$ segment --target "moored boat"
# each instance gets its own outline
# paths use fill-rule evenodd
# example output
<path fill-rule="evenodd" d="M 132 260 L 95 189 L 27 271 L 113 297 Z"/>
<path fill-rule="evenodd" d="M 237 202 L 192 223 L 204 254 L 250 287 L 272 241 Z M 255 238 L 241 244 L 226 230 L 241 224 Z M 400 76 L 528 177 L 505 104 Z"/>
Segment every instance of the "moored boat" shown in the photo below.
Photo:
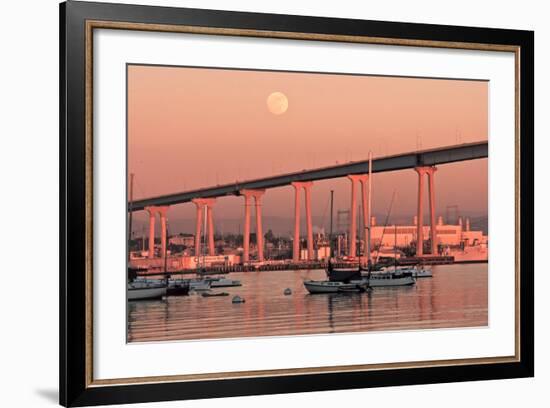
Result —
<path fill-rule="evenodd" d="M 127 299 L 130 300 L 159 299 L 167 295 L 167 287 L 165 284 L 161 283 L 142 281 L 136 281 L 128 283 L 127 291 Z"/>
<path fill-rule="evenodd" d="M 433 277 L 432 271 L 430 269 L 418 268 L 414 268 L 412 272 L 414 277 L 417 278 L 422 278 Z"/>
<path fill-rule="evenodd" d="M 358 291 L 360 291 L 363 287 L 366 291 L 366 283 L 361 280 L 355 282 L 351 282 L 347 283 L 334 281 L 321 281 L 305 280 L 304 285 L 310 294 L 335 293 Z"/>
<path fill-rule="evenodd" d="M 359 267 L 355 269 L 350 268 L 347 274 L 341 274 L 339 269 L 331 268 L 330 265 L 327 269 L 327 273 L 329 280 L 325 282 L 355 285 L 360 283 L 364 284 L 368 287 L 399 286 L 407 286 L 415 284 L 416 280 L 411 269 L 395 270 L 382 269 L 382 271 L 369 272 L 366 270 Z M 327 289 L 331 289 L 336 285 L 330 285 L 326 284 Z M 352 279 L 341 280 L 343 277 Z M 320 283 L 325 281 L 316 281 Z M 316 292 L 320 294 L 324 292 Z M 330 293 L 330 290 L 329 291 L 324 293 Z"/>
<path fill-rule="evenodd" d="M 210 277 L 208 276 L 204 278 L 205 281 L 210 283 L 210 288 L 233 287 L 242 286 L 241 281 L 222 277 Z"/>
<path fill-rule="evenodd" d="M 433 276 L 431 269 L 426 269 L 420 266 L 410 267 L 406 266 L 402 266 L 393 268 L 386 267 L 381 269 L 380 272 L 388 273 L 392 270 L 398 272 L 407 273 L 405 272 L 410 272 L 414 278 L 425 278 Z M 374 270 L 373 274 L 377 273 Z"/>
<path fill-rule="evenodd" d="M 194 290 L 198 291 L 205 290 L 210 290 L 210 282 L 200 279 L 167 279 L 169 280 L 161 279 L 147 279 L 142 277 L 138 277 L 134 282 L 141 283 L 145 282 L 154 283 L 159 285 L 164 283 L 167 287 L 168 291 L 168 295 L 184 295 L 188 294 L 190 290 Z"/>
<path fill-rule="evenodd" d="M 188 295 L 190 290 L 190 286 L 188 282 L 183 280 L 170 280 L 167 287 L 167 296 L 183 296 Z"/>
<path fill-rule="evenodd" d="M 407 286 L 414 285 L 416 281 L 411 271 L 396 271 L 392 272 L 387 272 L 371 273 L 370 276 L 366 276 L 363 278 L 367 283 L 369 287 L 377 287 L 400 286 Z"/>
<path fill-rule="evenodd" d="M 189 282 L 189 286 L 191 290 L 198 291 L 206 291 L 211 289 L 211 283 L 205 280 L 201 279 L 191 279 L 187 282 Z"/>

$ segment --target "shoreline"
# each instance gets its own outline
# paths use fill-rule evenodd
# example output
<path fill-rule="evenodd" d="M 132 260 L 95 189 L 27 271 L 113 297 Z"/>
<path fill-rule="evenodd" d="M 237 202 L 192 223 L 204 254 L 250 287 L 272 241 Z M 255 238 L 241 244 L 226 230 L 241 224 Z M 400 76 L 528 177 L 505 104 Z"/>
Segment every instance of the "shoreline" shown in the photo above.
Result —
<path fill-rule="evenodd" d="M 257 269 L 254 265 L 234 265 L 229 267 L 213 268 L 209 268 L 200 273 L 203 275 L 211 275 L 228 274 L 234 272 L 269 272 L 295 270 L 307 270 L 324 269 L 327 267 L 327 263 L 301 263 L 297 264 L 263 265 Z M 138 273 L 137 275 L 142 277 L 146 276 L 173 275 L 197 275 L 198 273 L 196 269 L 187 269 L 189 270 L 167 271 L 169 272 L 157 271 L 148 271 L 144 273 Z M 473 260 L 461 260 L 452 262 L 432 263 L 428 266 L 443 265 L 478 264 L 487 264 L 489 259 Z M 405 265 L 397 265 L 401 267 Z"/>

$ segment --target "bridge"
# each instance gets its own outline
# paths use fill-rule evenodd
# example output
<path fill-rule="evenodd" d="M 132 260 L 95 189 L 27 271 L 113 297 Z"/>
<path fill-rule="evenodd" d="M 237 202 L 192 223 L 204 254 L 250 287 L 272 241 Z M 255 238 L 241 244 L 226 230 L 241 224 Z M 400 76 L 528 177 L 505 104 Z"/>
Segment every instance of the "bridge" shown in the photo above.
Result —
<path fill-rule="evenodd" d="M 215 254 L 214 242 L 213 207 L 217 198 L 225 196 L 243 196 L 245 200 L 244 240 L 243 262 L 249 262 L 250 209 L 254 199 L 256 220 L 256 232 L 258 252 L 257 257 L 259 261 L 263 260 L 263 241 L 261 207 L 261 199 L 266 189 L 292 185 L 295 189 L 295 219 L 293 257 L 295 261 L 300 261 L 300 193 L 303 188 L 305 193 L 308 259 L 313 260 L 313 242 L 310 205 L 310 189 L 315 181 L 344 177 L 348 177 L 351 182 L 351 189 L 350 256 L 356 256 L 356 191 L 360 183 L 362 189 L 363 219 L 366 220 L 366 206 L 367 182 L 369 175 L 368 160 L 362 160 L 296 172 L 208 187 L 177 193 L 147 198 L 128 203 L 128 212 L 144 210 L 149 212 L 150 222 L 149 257 L 154 257 L 154 237 L 155 215 L 159 213 L 162 227 L 161 243 L 163 255 L 166 247 L 166 214 L 169 206 L 193 201 L 197 208 L 195 253 L 199 253 L 203 209 L 207 206 L 208 251 L 211 256 Z M 435 197 L 433 178 L 437 165 L 479 159 L 488 157 L 488 141 L 478 142 L 404 153 L 372 159 L 372 173 L 414 169 L 419 175 L 418 193 L 417 236 L 418 242 L 423 242 L 423 204 L 424 176 L 428 175 L 432 254 L 436 254 L 437 240 L 435 233 Z M 417 245 L 417 256 L 423 256 L 423 245 Z"/>

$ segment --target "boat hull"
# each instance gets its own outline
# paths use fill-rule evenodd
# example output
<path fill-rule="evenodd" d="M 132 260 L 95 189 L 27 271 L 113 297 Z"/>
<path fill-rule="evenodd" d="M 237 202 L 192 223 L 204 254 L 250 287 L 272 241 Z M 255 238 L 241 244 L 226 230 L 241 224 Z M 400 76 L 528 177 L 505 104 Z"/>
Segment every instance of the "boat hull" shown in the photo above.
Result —
<path fill-rule="evenodd" d="M 167 291 L 167 287 L 144 287 L 142 288 L 129 288 L 127 292 L 127 296 L 128 300 L 138 300 L 155 299 L 159 299 L 166 295 Z"/>
<path fill-rule="evenodd" d="M 184 296 L 189 294 L 190 289 L 189 285 L 172 285 L 167 288 L 167 296 Z"/>
<path fill-rule="evenodd" d="M 416 278 L 424 278 L 433 277 L 433 275 L 431 271 L 429 270 L 422 270 L 424 271 L 419 271 L 413 272 L 413 276 Z"/>
<path fill-rule="evenodd" d="M 359 292 L 364 287 L 364 283 L 361 281 L 354 283 L 349 283 L 326 281 L 304 281 L 304 285 L 306 289 L 311 294 L 333 293 L 352 292 Z"/>
<path fill-rule="evenodd" d="M 210 290 L 211 286 L 210 282 L 202 281 L 190 281 L 189 284 L 190 289 L 196 291 L 205 291 Z"/>
<path fill-rule="evenodd" d="M 217 279 L 209 280 L 210 284 L 210 287 L 214 288 L 231 287 L 235 287 L 242 286 L 241 282 L 237 280 L 236 280 L 221 278 L 222 279 Z"/>
<path fill-rule="evenodd" d="M 414 285 L 416 281 L 412 276 L 396 277 L 387 278 L 383 277 L 371 277 L 367 284 L 371 287 L 380 287 L 403 286 L 407 286 Z"/>

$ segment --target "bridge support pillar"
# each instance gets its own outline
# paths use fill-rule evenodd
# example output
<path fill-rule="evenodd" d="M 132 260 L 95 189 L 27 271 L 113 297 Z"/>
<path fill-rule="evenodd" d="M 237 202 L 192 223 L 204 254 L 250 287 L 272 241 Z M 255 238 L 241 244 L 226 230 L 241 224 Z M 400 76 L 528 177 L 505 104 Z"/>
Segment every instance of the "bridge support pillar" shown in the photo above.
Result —
<path fill-rule="evenodd" d="M 435 217 L 435 201 L 434 178 L 434 174 L 437 168 L 433 166 L 423 166 L 421 167 L 416 167 L 415 170 L 418 174 L 419 178 L 418 187 L 417 224 L 417 242 L 416 255 L 420 257 L 424 255 L 423 250 L 423 243 L 424 239 L 423 228 L 424 225 L 423 220 L 423 206 L 424 184 L 424 176 L 427 174 L 429 178 L 429 196 L 430 218 L 430 229 L 431 251 L 432 256 L 437 254 L 437 235 Z"/>
<path fill-rule="evenodd" d="M 347 175 L 351 182 L 351 201 L 350 218 L 349 245 L 349 256 L 353 257 L 357 256 L 357 198 L 356 200 L 357 183 L 361 183 L 362 193 L 361 199 L 362 201 L 362 215 L 365 228 L 368 228 L 370 220 L 367 220 L 367 189 L 368 175 Z M 367 238 L 365 235 L 365 245 Z"/>
<path fill-rule="evenodd" d="M 149 213 L 149 237 L 148 254 L 148 258 L 153 259 L 155 254 L 154 255 L 155 233 L 155 225 L 156 219 L 155 219 L 157 212 L 160 216 L 161 226 L 161 257 L 163 257 L 166 252 L 166 247 L 167 229 L 166 214 L 169 207 L 167 206 L 149 206 L 144 209 Z"/>
<path fill-rule="evenodd" d="M 256 224 L 256 232 L 258 255 L 258 261 L 264 261 L 264 240 L 262 224 L 261 200 L 262 194 L 263 196 L 263 191 L 255 196 L 255 202 Z"/>
<path fill-rule="evenodd" d="M 430 202 L 429 200 L 430 216 L 430 223 L 431 255 L 438 255 L 437 247 L 438 249 L 437 226 L 436 222 L 435 205 L 435 200 L 434 177 L 434 173 L 438 169 L 434 166 L 428 168 L 427 173 L 428 174 L 429 192 Z"/>
<path fill-rule="evenodd" d="M 243 242 L 243 262 L 249 262 L 250 258 L 250 211 L 252 199 L 253 197 L 255 204 L 256 226 L 257 261 L 264 261 L 264 247 L 262 221 L 261 199 L 266 190 L 241 190 L 240 193 L 245 199 L 245 216 Z"/>
<path fill-rule="evenodd" d="M 147 207 L 145 208 L 149 215 L 149 231 L 148 254 L 148 258 L 150 259 L 154 258 L 154 251 L 155 229 L 155 221 L 156 207 Z"/>
<path fill-rule="evenodd" d="M 208 254 L 211 256 L 215 255 L 214 231 L 213 214 L 213 207 L 215 203 L 215 198 L 199 198 L 191 200 L 196 206 L 197 213 L 196 214 L 195 246 L 195 257 L 201 256 L 201 238 L 203 218 L 203 212 L 206 205 L 207 216 L 208 241 Z M 205 235 L 207 231 L 204 231 Z"/>
<path fill-rule="evenodd" d="M 303 188 L 305 192 L 306 216 L 307 236 L 308 260 L 314 260 L 313 238 L 311 212 L 311 187 L 313 186 L 313 182 L 293 182 L 292 185 L 295 189 L 295 221 L 294 230 L 293 253 L 293 261 L 298 262 L 300 259 L 300 190 Z"/>
<path fill-rule="evenodd" d="M 157 207 L 157 211 L 158 211 L 160 215 L 161 227 L 161 253 L 160 257 L 163 258 L 165 257 L 167 248 L 167 217 L 166 217 L 169 206 L 164 206 L 162 207 Z"/>

